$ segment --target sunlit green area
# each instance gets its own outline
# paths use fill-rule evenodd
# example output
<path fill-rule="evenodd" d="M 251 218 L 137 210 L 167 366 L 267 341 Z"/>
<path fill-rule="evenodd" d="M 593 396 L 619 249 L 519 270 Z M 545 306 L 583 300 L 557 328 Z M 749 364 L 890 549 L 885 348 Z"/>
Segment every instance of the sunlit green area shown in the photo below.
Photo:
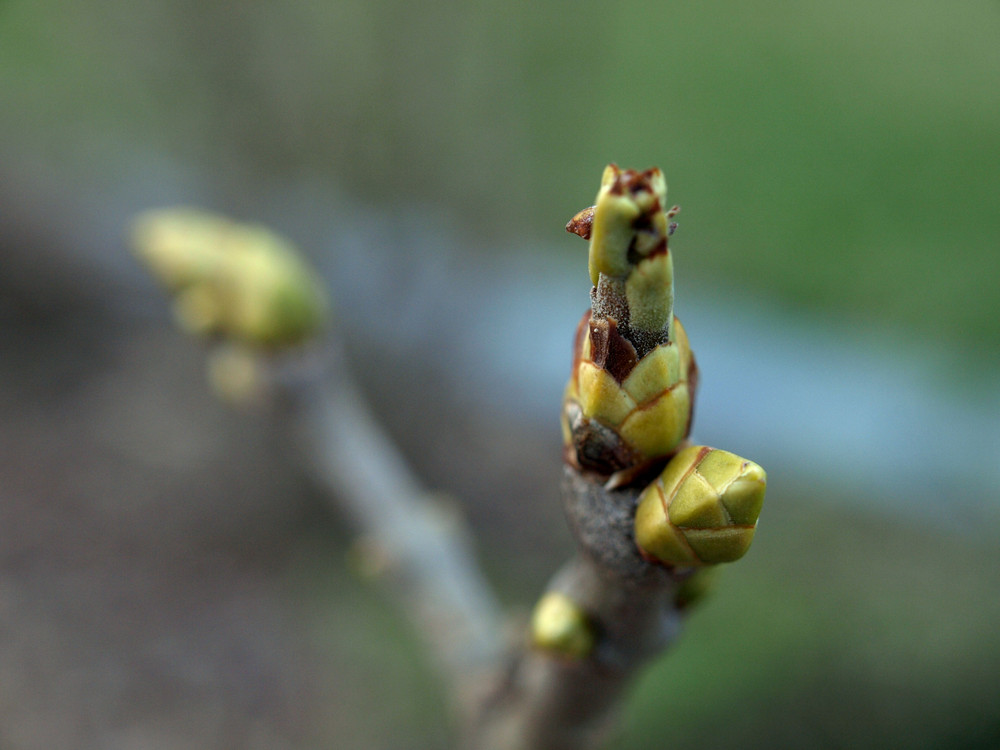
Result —
<path fill-rule="evenodd" d="M 5 92 L 0 127 L 16 148 L 42 148 L 49 158 L 114 169 L 123 149 L 153 147 L 184 161 L 205 163 L 213 181 L 317 175 L 372 203 L 413 200 L 451 210 L 466 227 L 509 236 L 553 237 L 567 218 L 590 200 L 603 163 L 664 167 L 674 199 L 685 208 L 676 245 L 681 274 L 707 284 L 739 285 L 861 325 L 903 324 L 929 337 L 945 336 L 994 353 L 1000 340 L 997 194 L 1000 180 L 1000 7 L 986 0 L 958 5 L 896 0 L 848 4 L 622 3 L 435 5 L 353 1 L 231 5 L 185 2 L 107 3 L 99 18 L 87 5 L 46 0 L 5 3 L 0 12 L 0 84 Z"/>
<path fill-rule="evenodd" d="M 415 201 L 450 211 L 458 223 L 493 236 L 554 238 L 567 218 L 591 199 L 603 163 L 664 167 L 674 199 L 684 207 L 676 248 L 681 276 L 706 284 L 743 286 L 860 326 L 902 324 L 929 338 L 943 336 L 995 354 L 1000 336 L 998 309 L 1000 144 L 1000 7 L 987 0 L 957 5 L 896 0 L 826 4 L 787 2 L 764 6 L 734 2 L 680 3 L 415 4 L 365 1 L 224 4 L 111 0 L 99 14 L 85 4 L 41 0 L 5 3 L 0 10 L 0 129 L 13 149 L 40 149 L 52 160 L 115 172 L 125 153 L 144 146 L 206 167 L 206 178 L 222 186 L 249 177 L 251 190 L 270 178 L 319 177 L 369 202 Z"/>

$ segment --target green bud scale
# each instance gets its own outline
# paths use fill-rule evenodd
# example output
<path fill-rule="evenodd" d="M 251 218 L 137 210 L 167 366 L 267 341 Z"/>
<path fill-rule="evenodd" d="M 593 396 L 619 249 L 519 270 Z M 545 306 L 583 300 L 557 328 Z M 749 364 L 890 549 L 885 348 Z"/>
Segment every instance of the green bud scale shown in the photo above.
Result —
<path fill-rule="evenodd" d="M 639 495 L 635 520 L 635 541 L 644 557 L 674 567 L 695 567 L 734 560 L 746 553 L 754 534 L 767 480 L 760 466 L 727 452 L 688 444 L 698 372 L 684 328 L 674 315 L 673 263 L 668 243 L 673 227 L 670 221 L 680 208 L 666 209 L 666 183 L 659 169 L 623 170 L 612 164 L 605 169 L 595 205 L 577 214 L 566 229 L 589 240 L 589 273 L 592 284 L 591 309 L 581 320 L 575 340 L 572 373 L 563 398 L 562 429 L 568 464 L 608 487 L 635 486 L 656 477 Z"/>
<path fill-rule="evenodd" d="M 752 541 L 766 490 L 766 474 L 759 465 L 728 452 L 702 446 L 689 446 L 675 456 L 657 479 L 646 488 L 639 497 L 635 520 L 635 538 L 640 551 L 649 558 L 677 567 L 696 566 L 733 561 L 744 556 Z"/>

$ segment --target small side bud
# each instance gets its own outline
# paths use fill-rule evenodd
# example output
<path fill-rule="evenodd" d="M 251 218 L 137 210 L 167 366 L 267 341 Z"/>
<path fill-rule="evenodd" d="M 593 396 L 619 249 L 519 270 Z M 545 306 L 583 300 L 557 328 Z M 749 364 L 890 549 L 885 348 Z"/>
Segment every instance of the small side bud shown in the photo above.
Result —
<path fill-rule="evenodd" d="M 734 561 L 743 556 L 751 545 L 765 493 L 767 475 L 759 465 L 728 452 L 701 446 L 690 446 L 679 453 L 670 461 L 659 478 L 640 495 L 635 520 L 636 544 L 645 555 L 665 564 L 681 567 L 690 567 Z"/>
<path fill-rule="evenodd" d="M 538 602 L 533 612 L 531 624 L 531 637 L 533 646 L 572 659 L 584 659 L 593 651 L 596 640 L 595 629 L 590 620 L 574 601 L 564 594 L 557 592 L 548 592 Z"/>

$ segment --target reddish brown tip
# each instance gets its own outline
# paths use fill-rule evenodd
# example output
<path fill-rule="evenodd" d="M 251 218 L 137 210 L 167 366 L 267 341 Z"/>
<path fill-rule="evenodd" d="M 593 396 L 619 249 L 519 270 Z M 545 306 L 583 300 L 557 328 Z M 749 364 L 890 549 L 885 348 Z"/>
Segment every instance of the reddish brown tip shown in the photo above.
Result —
<path fill-rule="evenodd" d="M 580 211 L 566 224 L 566 230 L 579 236 L 586 240 L 590 240 L 592 229 L 593 219 L 595 207 L 593 206 Z"/>

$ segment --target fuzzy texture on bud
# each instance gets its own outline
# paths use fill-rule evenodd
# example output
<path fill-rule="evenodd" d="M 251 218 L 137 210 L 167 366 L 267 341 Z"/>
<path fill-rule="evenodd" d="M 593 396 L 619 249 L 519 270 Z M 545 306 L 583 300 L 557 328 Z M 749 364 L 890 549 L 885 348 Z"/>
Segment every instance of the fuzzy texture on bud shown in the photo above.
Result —
<path fill-rule="evenodd" d="M 565 395 L 562 425 L 569 463 L 580 469 L 610 478 L 610 483 L 627 482 L 633 473 L 666 460 L 680 448 L 691 427 L 697 371 L 686 334 L 673 313 L 673 265 L 668 246 L 669 222 L 677 208 L 665 212 L 666 184 L 661 171 L 655 168 L 640 172 L 611 165 L 604 172 L 595 207 L 579 212 L 567 226 L 567 230 L 589 239 L 589 268 L 592 284 L 592 309 L 582 320 L 575 340 L 573 370 Z"/>

